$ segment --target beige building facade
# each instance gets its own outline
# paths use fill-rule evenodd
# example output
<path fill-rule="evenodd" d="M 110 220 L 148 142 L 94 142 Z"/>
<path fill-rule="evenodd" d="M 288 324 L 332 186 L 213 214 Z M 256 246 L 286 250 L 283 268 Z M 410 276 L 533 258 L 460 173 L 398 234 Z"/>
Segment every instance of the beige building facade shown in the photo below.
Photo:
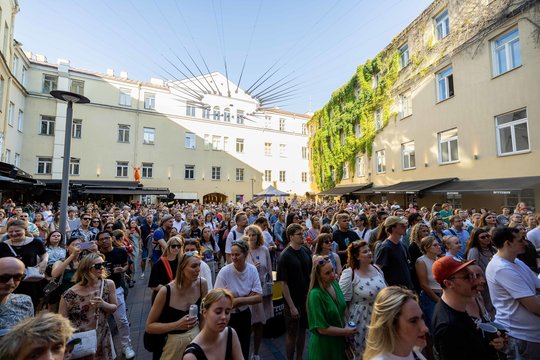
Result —
<path fill-rule="evenodd" d="M 502 0 L 445 1 L 439 0 L 433 3 L 383 50 L 382 58 L 395 56 L 398 68 L 396 79 L 387 90 L 391 103 L 387 111 L 375 109 L 372 122 L 366 122 L 374 134 L 370 151 L 357 152 L 355 162 L 344 161 L 336 166 L 343 166 L 340 177 L 334 174 L 334 186 L 318 188 L 328 195 L 346 195 L 372 201 L 395 201 L 403 205 L 414 202 L 424 206 L 438 202 L 451 202 L 457 207 L 475 208 L 484 207 L 495 208 L 523 201 L 532 206 L 540 206 L 540 90 L 540 29 L 540 3 L 527 1 L 513 2 Z M 321 145 L 315 139 L 315 132 L 321 130 L 321 115 L 316 112 L 310 124 L 312 152 Z M 325 163 L 322 155 L 316 164 Z M 370 80 L 375 84 L 377 73 Z"/>

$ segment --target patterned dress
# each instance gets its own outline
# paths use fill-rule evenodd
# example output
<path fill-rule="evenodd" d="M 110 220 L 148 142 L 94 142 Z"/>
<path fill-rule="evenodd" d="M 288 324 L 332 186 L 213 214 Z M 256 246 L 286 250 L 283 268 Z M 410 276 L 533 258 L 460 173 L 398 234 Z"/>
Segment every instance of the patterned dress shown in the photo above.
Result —
<path fill-rule="evenodd" d="M 343 272 L 339 282 L 340 287 L 344 295 L 345 299 L 349 304 L 348 306 L 350 314 L 349 321 L 355 321 L 357 329 L 355 337 L 355 360 L 361 359 L 365 348 L 365 343 L 367 336 L 367 328 L 370 322 L 374 302 L 377 295 L 382 289 L 386 287 L 383 274 L 373 266 L 370 269 L 370 277 L 360 277 L 356 272 L 353 279 L 353 272 L 351 268 L 347 268 Z"/>
<path fill-rule="evenodd" d="M 83 296 L 76 293 L 70 288 L 65 292 L 63 296 L 67 304 L 68 319 L 70 320 L 73 326 L 77 328 L 77 331 L 86 331 L 96 328 L 96 317 L 98 321 L 97 338 L 97 350 L 94 359 L 114 359 L 112 345 L 112 339 L 107 320 L 107 314 L 102 310 L 97 311 L 97 318 L 91 306 L 90 300 L 95 297 L 99 296 L 99 291 Z M 102 297 L 105 302 L 109 302 L 109 290 L 107 285 L 105 284 Z"/>

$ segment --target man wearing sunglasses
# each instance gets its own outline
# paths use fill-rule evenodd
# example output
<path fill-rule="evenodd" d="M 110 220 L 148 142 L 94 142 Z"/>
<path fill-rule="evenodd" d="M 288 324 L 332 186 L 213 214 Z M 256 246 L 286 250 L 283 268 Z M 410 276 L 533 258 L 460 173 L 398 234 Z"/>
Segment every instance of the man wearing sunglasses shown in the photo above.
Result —
<path fill-rule="evenodd" d="M 27 295 L 13 293 L 25 276 L 25 264 L 17 258 L 11 257 L 0 258 L 0 330 L 7 329 L 12 327 L 25 318 L 34 316 L 34 310 L 31 298 Z"/>

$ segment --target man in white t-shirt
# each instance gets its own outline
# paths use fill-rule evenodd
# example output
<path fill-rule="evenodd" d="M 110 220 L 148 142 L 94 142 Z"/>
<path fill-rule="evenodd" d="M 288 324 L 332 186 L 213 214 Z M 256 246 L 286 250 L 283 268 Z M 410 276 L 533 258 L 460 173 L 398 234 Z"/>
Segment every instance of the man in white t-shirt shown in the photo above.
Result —
<path fill-rule="evenodd" d="M 174 218 L 173 227 L 176 228 L 177 232 L 180 233 L 181 233 L 182 227 L 183 227 L 185 222 L 182 219 L 181 212 L 177 212 L 174 216 Z"/>
<path fill-rule="evenodd" d="M 540 255 L 540 214 L 536 214 L 536 218 L 538 226 L 535 228 L 527 232 L 527 234 L 526 238 L 534 244 L 538 255 L 539 253 Z"/>
<path fill-rule="evenodd" d="M 233 241 L 241 239 L 248 224 L 248 217 L 245 212 L 241 211 L 235 215 L 235 221 L 236 225 L 231 229 L 227 237 L 225 247 L 225 251 L 227 264 L 230 264 L 232 262 L 231 253 L 231 248 Z"/>
<path fill-rule="evenodd" d="M 540 298 L 536 296 L 540 289 L 540 280 L 517 256 L 525 251 L 526 242 L 520 235 L 519 230 L 511 228 L 498 228 L 493 231 L 492 242 L 498 250 L 486 267 L 486 277 L 492 301 L 496 311 L 496 316 L 495 320 L 507 329 L 509 337 L 509 344 L 506 351 L 509 360 L 516 359 L 538 359 L 540 352 Z"/>

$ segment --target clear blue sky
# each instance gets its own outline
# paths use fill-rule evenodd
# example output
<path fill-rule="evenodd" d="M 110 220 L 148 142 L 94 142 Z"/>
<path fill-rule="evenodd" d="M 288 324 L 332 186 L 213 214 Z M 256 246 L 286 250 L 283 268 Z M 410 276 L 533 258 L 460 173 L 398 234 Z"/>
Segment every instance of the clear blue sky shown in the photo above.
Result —
<path fill-rule="evenodd" d="M 240 86 L 246 90 L 274 64 L 275 75 L 257 90 L 262 89 L 285 77 L 283 81 L 293 80 L 280 89 L 295 85 L 295 98 L 285 99 L 279 104 L 282 108 L 300 113 L 321 108 L 328 100 L 332 92 L 350 79 L 357 65 L 374 56 L 430 4 L 430 0 L 181 0 L 19 0 L 21 10 L 15 23 L 15 38 L 22 43 L 25 50 L 45 55 L 54 64 L 57 58 L 69 59 L 72 66 L 104 73 L 107 68 L 113 68 L 116 73 L 127 71 L 130 79 L 148 81 L 150 77 L 171 78 L 166 71 L 178 78 L 184 78 L 170 62 L 187 74 L 178 57 L 197 75 L 197 70 L 190 59 L 188 53 L 193 57 L 203 72 L 206 72 L 199 51 L 204 58 L 210 70 L 225 73 L 224 56 L 226 56 L 229 78 L 237 84 L 247 53 L 247 59 Z"/>

